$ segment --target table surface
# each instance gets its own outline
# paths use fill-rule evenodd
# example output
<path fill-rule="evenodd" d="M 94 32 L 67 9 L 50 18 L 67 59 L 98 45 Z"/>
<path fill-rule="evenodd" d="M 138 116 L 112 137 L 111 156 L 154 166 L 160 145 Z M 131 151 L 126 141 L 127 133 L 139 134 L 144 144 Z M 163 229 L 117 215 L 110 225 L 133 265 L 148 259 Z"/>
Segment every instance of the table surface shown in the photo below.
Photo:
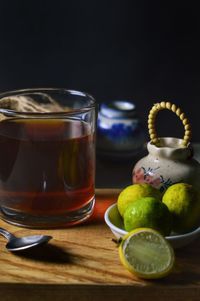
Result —
<path fill-rule="evenodd" d="M 161 280 L 147 281 L 139 279 L 130 273 L 121 265 L 118 254 L 118 248 L 113 240 L 114 236 L 104 222 L 103 217 L 106 208 L 115 201 L 120 190 L 99 189 L 96 193 L 96 205 L 94 213 L 90 220 L 83 224 L 75 227 L 51 230 L 37 230 L 21 228 L 0 221 L 0 227 L 4 227 L 19 237 L 24 235 L 43 234 L 52 235 L 53 237 L 49 244 L 21 253 L 10 253 L 5 248 L 5 239 L 0 236 L 0 301 L 20 300 L 41 301 L 83 300 L 116 300 L 139 300 L 164 300 L 182 300 L 184 295 L 184 300 L 199 300 L 200 292 L 200 258 L 199 254 L 200 240 L 197 240 L 185 248 L 176 251 L 176 263 L 174 271 L 167 277 Z"/>

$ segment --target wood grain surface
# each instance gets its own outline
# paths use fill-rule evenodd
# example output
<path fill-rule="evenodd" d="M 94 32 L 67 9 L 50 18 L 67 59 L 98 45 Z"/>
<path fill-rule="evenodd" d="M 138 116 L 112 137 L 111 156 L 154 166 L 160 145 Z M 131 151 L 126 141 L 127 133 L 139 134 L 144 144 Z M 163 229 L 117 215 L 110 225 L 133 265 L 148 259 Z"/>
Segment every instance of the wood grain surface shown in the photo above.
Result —
<path fill-rule="evenodd" d="M 137 278 L 124 269 L 119 260 L 117 245 L 112 241 L 113 235 L 105 224 L 103 218 L 104 213 L 107 207 L 116 201 L 119 190 L 97 190 L 95 211 L 90 220 L 81 225 L 69 228 L 50 230 L 33 230 L 13 226 L 1 221 L 0 226 L 6 228 L 17 236 L 40 234 L 52 235 L 53 237 L 49 244 L 21 253 L 10 253 L 5 248 L 5 239 L 0 235 L 0 301 L 49 300 L 61 301 L 82 300 L 116 300 L 148 300 L 187 300 L 200 300 L 200 258 L 199 253 L 200 241 L 196 241 L 183 249 L 176 250 L 176 265 L 174 271 L 167 277 L 161 280 L 145 281 Z"/>

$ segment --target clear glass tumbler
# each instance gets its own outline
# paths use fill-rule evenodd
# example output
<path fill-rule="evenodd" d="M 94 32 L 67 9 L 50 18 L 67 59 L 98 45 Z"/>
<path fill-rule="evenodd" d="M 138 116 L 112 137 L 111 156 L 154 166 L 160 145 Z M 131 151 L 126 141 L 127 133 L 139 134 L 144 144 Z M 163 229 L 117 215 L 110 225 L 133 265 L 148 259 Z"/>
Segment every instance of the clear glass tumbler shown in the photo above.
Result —
<path fill-rule="evenodd" d="M 95 138 L 96 104 L 93 97 L 85 93 L 71 90 L 46 88 L 48 89 L 27 89 L 0 94 L 0 216 L 3 220 L 16 225 L 33 228 L 48 228 L 72 225 L 79 223 L 88 218 L 92 212 L 95 200 Z"/>

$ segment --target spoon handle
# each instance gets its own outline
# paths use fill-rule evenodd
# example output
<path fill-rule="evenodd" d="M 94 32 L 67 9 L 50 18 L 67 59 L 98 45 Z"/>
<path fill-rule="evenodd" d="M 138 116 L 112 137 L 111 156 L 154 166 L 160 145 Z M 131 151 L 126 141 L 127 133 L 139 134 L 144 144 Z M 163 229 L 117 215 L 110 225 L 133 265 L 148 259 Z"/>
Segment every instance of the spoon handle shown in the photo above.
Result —
<path fill-rule="evenodd" d="M 7 240 L 11 240 L 9 239 L 14 238 L 16 237 L 4 229 L 0 227 L 0 235 L 4 236 Z"/>

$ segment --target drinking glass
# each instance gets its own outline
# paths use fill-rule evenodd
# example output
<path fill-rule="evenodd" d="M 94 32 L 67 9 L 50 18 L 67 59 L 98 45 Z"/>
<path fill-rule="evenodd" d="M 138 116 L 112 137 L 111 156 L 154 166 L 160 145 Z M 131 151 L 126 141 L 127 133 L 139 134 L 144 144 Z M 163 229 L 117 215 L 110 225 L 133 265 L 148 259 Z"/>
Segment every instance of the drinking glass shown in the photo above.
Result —
<path fill-rule="evenodd" d="M 0 217 L 4 220 L 15 225 L 33 228 L 48 228 L 72 225 L 82 222 L 91 215 L 95 201 L 95 136 L 96 104 L 93 97 L 85 93 L 77 91 L 62 89 L 44 88 L 46 89 L 28 89 L 9 92 L 0 95 Z M 22 109 L 10 109 L 9 103 L 22 105 Z M 29 106 L 24 105 L 24 100 L 29 102 Z M 39 111 L 34 111 L 36 106 Z"/>

